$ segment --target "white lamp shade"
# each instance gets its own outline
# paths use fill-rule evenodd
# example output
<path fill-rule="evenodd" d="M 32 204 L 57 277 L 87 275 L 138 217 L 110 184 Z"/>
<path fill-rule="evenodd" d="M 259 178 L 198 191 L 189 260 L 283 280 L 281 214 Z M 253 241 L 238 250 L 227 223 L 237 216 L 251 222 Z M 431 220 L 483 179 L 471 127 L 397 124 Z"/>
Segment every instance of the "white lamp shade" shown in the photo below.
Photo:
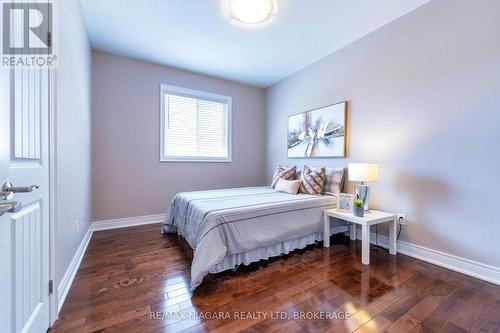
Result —
<path fill-rule="evenodd" d="M 378 180 L 378 163 L 349 163 L 348 166 L 349 181 L 368 182 L 374 182 Z"/>

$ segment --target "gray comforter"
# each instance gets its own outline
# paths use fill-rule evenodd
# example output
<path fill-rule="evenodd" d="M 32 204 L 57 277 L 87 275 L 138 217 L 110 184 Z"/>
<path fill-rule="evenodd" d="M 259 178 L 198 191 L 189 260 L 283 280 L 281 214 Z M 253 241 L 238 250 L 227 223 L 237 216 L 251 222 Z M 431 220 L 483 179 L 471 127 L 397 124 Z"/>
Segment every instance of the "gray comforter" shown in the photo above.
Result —
<path fill-rule="evenodd" d="M 204 276 L 210 273 L 214 273 L 215 268 L 225 257 L 272 245 L 281 242 L 320 232 L 322 228 L 322 213 L 324 209 L 333 208 L 336 204 L 336 196 L 315 196 L 302 194 L 294 195 L 278 192 L 268 187 L 241 188 L 177 193 L 171 202 L 162 229 L 162 233 L 177 233 L 183 236 L 194 250 L 194 254 L 191 272 L 191 284 L 194 289 L 202 282 Z"/>

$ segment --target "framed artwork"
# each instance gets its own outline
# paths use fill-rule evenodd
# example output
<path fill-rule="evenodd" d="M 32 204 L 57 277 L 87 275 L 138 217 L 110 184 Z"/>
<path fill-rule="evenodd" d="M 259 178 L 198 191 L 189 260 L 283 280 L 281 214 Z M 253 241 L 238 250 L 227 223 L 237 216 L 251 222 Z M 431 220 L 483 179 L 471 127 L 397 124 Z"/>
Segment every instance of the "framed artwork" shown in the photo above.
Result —
<path fill-rule="evenodd" d="M 347 101 L 294 115 L 288 116 L 288 132 L 287 149 L 289 158 L 310 158 L 341 157 L 345 157 L 346 153 L 346 138 L 345 134 L 346 130 L 347 106 Z"/>
<path fill-rule="evenodd" d="M 354 195 L 350 194 L 340 193 L 337 196 L 337 209 L 338 211 L 347 212 L 352 212 L 353 210 L 354 199 Z"/>

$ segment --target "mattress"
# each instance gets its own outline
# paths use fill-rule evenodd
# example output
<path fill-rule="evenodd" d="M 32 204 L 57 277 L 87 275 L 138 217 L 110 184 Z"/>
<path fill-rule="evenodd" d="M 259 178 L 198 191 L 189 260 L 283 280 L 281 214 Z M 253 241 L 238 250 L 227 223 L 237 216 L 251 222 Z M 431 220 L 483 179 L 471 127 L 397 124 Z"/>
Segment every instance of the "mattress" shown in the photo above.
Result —
<path fill-rule="evenodd" d="M 239 188 L 178 193 L 170 203 L 162 229 L 162 233 L 177 233 L 183 236 L 192 248 L 194 253 L 191 271 L 191 287 L 196 288 L 208 273 L 216 273 L 243 263 L 247 264 L 301 248 L 322 239 L 323 221 L 323 210 L 334 208 L 336 204 L 336 197 L 323 195 L 317 196 L 302 194 L 294 195 L 278 192 L 268 187 Z M 332 233 L 346 231 L 347 227 L 342 223 L 332 229 Z"/>

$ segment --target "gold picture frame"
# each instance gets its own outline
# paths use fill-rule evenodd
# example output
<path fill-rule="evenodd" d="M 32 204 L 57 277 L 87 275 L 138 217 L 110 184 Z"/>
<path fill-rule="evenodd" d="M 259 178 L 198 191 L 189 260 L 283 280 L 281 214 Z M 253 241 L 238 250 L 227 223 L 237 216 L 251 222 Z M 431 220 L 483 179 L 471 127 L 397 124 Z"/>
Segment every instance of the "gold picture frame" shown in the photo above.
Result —
<path fill-rule="evenodd" d="M 349 103 L 347 100 L 304 112 L 288 116 L 287 147 L 287 154 L 288 158 L 332 158 L 347 157 L 347 144 Z"/>

